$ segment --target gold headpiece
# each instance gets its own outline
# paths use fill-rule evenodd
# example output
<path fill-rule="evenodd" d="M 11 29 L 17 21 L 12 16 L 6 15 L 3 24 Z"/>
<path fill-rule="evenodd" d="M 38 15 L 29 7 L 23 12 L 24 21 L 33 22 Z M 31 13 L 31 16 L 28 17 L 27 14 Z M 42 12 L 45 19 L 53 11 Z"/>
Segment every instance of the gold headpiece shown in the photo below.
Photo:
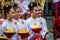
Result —
<path fill-rule="evenodd" d="M 33 6 L 32 2 L 30 5 Z"/>
<path fill-rule="evenodd" d="M 14 5 L 14 3 L 11 3 L 11 5 Z"/>

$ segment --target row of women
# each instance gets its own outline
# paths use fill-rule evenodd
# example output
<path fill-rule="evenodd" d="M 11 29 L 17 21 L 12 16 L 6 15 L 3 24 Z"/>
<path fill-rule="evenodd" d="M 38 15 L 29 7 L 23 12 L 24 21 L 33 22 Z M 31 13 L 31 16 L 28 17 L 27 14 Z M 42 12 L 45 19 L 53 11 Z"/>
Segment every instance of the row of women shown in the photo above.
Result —
<path fill-rule="evenodd" d="M 42 16 L 42 8 L 40 4 L 38 3 L 32 2 L 28 5 L 31 16 L 26 20 L 22 19 L 20 19 L 21 13 L 21 8 L 20 8 L 15 4 L 12 6 L 8 6 L 5 11 L 6 11 L 7 18 L 0 28 L 1 33 L 0 34 L 1 37 L 2 35 L 6 37 L 3 32 L 6 30 L 14 30 L 16 32 L 14 36 L 13 34 L 13 37 L 10 39 L 13 40 L 34 40 L 34 37 L 39 34 L 40 36 L 41 34 L 42 38 L 41 40 L 46 40 L 43 38 L 46 38 L 46 35 L 48 31 L 47 29 L 47 25 L 46 21 Z M 25 30 L 29 32 L 30 34 L 27 39 L 26 38 L 22 39 L 21 36 L 20 37 L 17 33 L 22 30 Z M 36 25 L 40 27 L 41 28 L 43 29 L 37 34 L 36 33 L 32 31 L 32 28 L 36 27 L 33 25 Z M 38 39 L 37 38 L 37 40 L 38 40 Z"/>

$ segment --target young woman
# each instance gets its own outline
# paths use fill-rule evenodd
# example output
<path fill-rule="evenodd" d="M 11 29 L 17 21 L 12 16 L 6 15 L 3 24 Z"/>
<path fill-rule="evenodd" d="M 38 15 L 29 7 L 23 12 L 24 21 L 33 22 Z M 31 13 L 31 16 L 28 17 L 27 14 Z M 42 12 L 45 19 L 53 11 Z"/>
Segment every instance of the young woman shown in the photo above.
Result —
<path fill-rule="evenodd" d="M 7 17 L 6 21 L 2 24 L 2 28 L 3 32 L 7 30 L 11 30 L 15 32 L 16 32 L 16 28 L 14 22 L 13 24 L 13 20 L 15 15 L 14 7 L 13 9 L 11 6 L 8 6 L 6 10 L 5 9 Z M 8 39 L 10 40 L 12 38 Z M 13 40 L 13 36 L 12 39 Z"/>
<path fill-rule="evenodd" d="M 17 31 L 18 32 L 22 30 L 24 30 L 28 31 L 26 25 L 25 20 L 21 19 L 20 20 L 21 12 L 21 8 L 19 8 L 15 3 L 15 18 L 14 22 L 16 22 L 17 27 L 16 25 Z M 25 39 L 26 38 L 22 39 L 21 36 L 18 36 L 17 34 L 17 39 L 16 40 L 27 40 Z M 19 38 L 19 37 L 20 37 L 20 38 Z"/>
<path fill-rule="evenodd" d="M 35 34 L 32 30 L 32 28 L 35 28 L 35 24 L 39 26 L 40 28 L 41 26 L 39 19 L 38 17 L 37 19 L 38 9 L 37 4 L 33 2 L 29 4 L 29 8 L 31 16 L 31 17 L 26 20 L 27 26 L 30 33 L 30 37 L 29 35 L 28 40 L 34 40 Z M 40 34 L 40 33 L 39 32 L 39 34 Z"/>

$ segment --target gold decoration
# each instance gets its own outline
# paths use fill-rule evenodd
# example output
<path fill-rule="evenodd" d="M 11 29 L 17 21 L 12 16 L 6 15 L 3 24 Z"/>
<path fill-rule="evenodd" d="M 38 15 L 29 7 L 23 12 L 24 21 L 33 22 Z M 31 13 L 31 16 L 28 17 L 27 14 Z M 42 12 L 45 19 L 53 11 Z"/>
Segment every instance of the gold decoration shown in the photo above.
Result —
<path fill-rule="evenodd" d="M 11 3 L 11 6 L 15 5 L 13 4 L 15 3 Z"/>
<path fill-rule="evenodd" d="M 8 7 L 8 3 L 4 4 L 7 6 L 5 7 Z"/>
<path fill-rule="evenodd" d="M 17 33 L 30 33 L 26 30 L 21 30 Z"/>
<path fill-rule="evenodd" d="M 17 30 L 15 29 L 17 28 L 13 28 L 13 31 Z"/>
<path fill-rule="evenodd" d="M 34 24 L 35 25 L 37 25 L 35 21 Z"/>
<path fill-rule="evenodd" d="M 8 5 L 5 6 L 8 7 Z"/>
<path fill-rule="evenodd" d="M 33 6 L 32 2 L 30 5 Z"/>
<path fill-rule="evenodd" d="M 34 25 L 34 28 L 42 28 L 40 26 L 36 25 Z"/>
<path fill-rule="evenodd" d="M 49 31 L 50 30 L 46 30 L 47 34 Z"/>
<path fill-rule="evenodd" d="M 9 33 L 14 33 L 14 31 L 12 30 L 7 30 L 4 32 Z"/>
<path fill-rule="evenodd" d="M 24 24 L 24 21 L 22 19 L 22 24 Z"/>
<path fill-rule="evenodd" d="M 0 38 L 7 39 L 9 39 L 4 36 L 0 36 Z"/>

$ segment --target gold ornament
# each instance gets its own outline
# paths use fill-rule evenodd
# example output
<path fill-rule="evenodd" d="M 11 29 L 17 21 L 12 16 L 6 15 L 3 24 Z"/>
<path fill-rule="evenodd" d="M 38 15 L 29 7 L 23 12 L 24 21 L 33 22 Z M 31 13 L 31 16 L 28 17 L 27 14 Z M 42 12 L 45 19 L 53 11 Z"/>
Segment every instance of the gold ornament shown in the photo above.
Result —
<path fill-rule="evenodd" d="M 34 24 L 35 25 L 37 25 L 35 21 Z"/>
<path fill-rule="evenodd" d="M 22 21 L 22 24 L 24 24 L 24 21 Z"/>
<path fill-rule="evenodd" d="M 30 5 L 33 6 L 32 2 Z"/>
<path fill-rule="evenodd" d="M 13 31 L 17 30 L 15 29 L 17 28 L 13 28 Z"/>

